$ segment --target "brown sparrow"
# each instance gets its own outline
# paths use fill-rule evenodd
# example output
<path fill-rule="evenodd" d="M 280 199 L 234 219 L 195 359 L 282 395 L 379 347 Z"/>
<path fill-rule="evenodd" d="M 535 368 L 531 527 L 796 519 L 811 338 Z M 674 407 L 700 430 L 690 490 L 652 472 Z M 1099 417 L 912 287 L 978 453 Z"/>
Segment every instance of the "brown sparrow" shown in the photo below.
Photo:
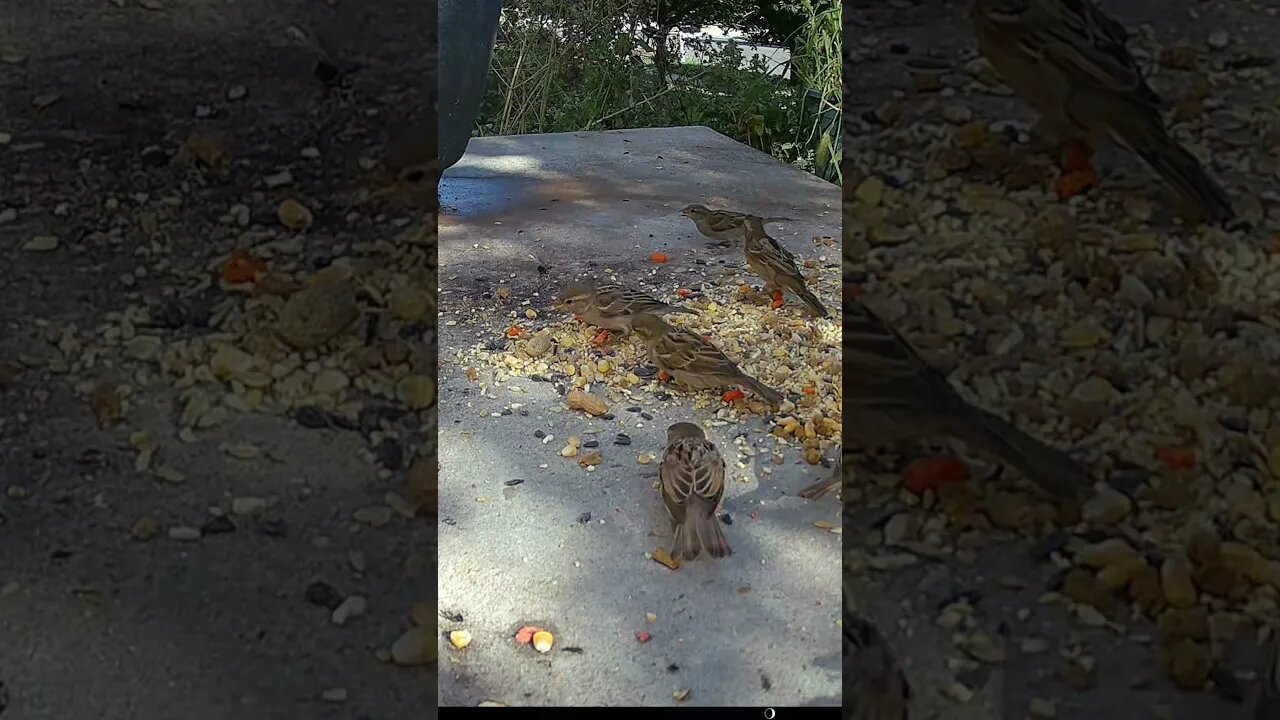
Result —
<path fill-rule="evenodd" d="M 746 258 L 749 267 L 766 281 L 766 292 L 773 295 L 772 307 L 777 308 L 783 304 L 783 291 L 787 290 L 797 295 L 806 306 L 819 317 L 828 317 L 829 313 L 820 300 L 807 289 L 804 279 L 797 266 L 795 257 L 766 232 L 760 219 L 749 215 L 744 220 L 744 242 Z"/>
<path fill-rule="evenodd" d="M 671 555 L 680 560 L 694 560 L 704 549 L 712 558 L 723 558 L 733 553 L 716 519 L 716 511 L 725 491 L 725 463 L 715 444 L 707 440 L 703 429 L 693 423 L 679 422 L 669 426 L 667 443 L 660 469 L 661 491 L 664 504 L 674 523 L 675 529 Z"/>
<path fill-rule="evenodd" d="M 657 316 L 644 313 L 633 318 L 632 327 L 644 342 L 649 359 L 662 371 L 693 389 L 719 388 L 728 385 L 737 385 L 752 391 L 776 408 L 783 399 L 781 394 L 744 373 L 716 347 L 695 334 L 672 326 Z"/>
<path fill-rule="evenodd" d="M 693 220 L 701 234 L 724 244 L 728 244 L 740 240 L 742 236 L 744 218 L 757 216 L 726 210 L 712 210 L 700 204 L 690 204 L 682 209 L 681 214 Z M 758 219 L 763 223 L 788 221 L 792 219 L 784 217 L 764 217 Z"/>
<path fill-rule="evenodd" d="M 843 359 L 846 396 L 844 431 L 865 449 L 935 436 L 952 437 L 999 458 L 1052 495 L 1063 498 L 1075 498 L 1091 484 L 1088 473 L 1067 454 L 1027 435 L 996 415 L 970 405 L 949 383 L 944 375 L 928 365 L 902 337 L 856 299 L 845 298 L 843 322 Z"/>
<path fill-rule="evenodd" d="M 1261 687 L 1252 720 L 1274 720 L 1280 717 L 1280 634 L 1273 639 L 1273 645 L 1267 667 L 1260 680 Z"/>
<path fill-rule="evenodd" d="M 566 310 L 573 313 L 587 323 L 603 329 L 593 340 L 597 344 L 604 344 L 608 339 L 610 329 L 625 335 L 630 332 L 632 321 L 637 314 L 644 313 L 663 315 L 669 313 L 682 313 L 698 315 L 695 310 L 671 305 L 645 294 L 614 284 L 595 286 L 585 283 L 572 283 L 563 290 L 555 301 L 557 309 Z"/>
<path fill-rule="evenodd" d="M 842 652 L 843 692 L 843 717 L 847 720 L 907 720 L 911 690 L 906 678 L 877 628 L 846 605 L 842 620 L 843 642 Z"/>
<path fill-rule="evenodd" d="M 1149 85 L 1126 45 L 1130 33 L 1123 26 L 1100 10 L 1093 0 L 974 0 L 969 11 L 980 49 L 1006 82 L 1041 115 L 1037 129 L 1050 140 L 1084 149 L 1083 168 L 1092 173 L 1087 161 L 1092 152 L 1090 138 L 1113 142 L 1140 156 L 1182 196 L 1196 204 L 1210 221 L 1230 220 L 1234 215 L 1230 199 L 1189 152 L 1168 135 L 1161 116 L 1162 100 Z"/>

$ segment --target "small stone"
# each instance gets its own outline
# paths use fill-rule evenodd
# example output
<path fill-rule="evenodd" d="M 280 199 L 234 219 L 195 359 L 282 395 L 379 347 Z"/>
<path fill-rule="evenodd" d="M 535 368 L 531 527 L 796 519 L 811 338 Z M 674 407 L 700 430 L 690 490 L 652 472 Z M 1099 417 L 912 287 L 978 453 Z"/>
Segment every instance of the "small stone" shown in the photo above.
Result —
<path fill-rule="evenodd" d="M 344 600 L 332 611 L 331 618 L 333 624 L 341 626 L 346 624 L 350 620 L 363 616 L 367 610 L 367 601 L 364 597 L 357 595 L 351 595 Z"/>
<path fill-rule="evenodd" d="M 857 200 L 869 206 L 873 207 L 878 206 L 883 198 L 885 188 L 883 182 L 876 178 L 868 178 L 858 185 L 853 194 Z"/>
<path fill-rule="evenodd" d="M 336 589 L 322 581 L 315 581 L 308 586 L 304 595 L 305 600 L 310 604 L 325 608 L 331 611 L 335 609 L 342 603 L 343 599 Z"/>
<path fill-rule="evenodd" d="M 321 696 L 323 701 L 333 703 L 343 703 L 349 698 L 348 691 L 344 688 L 332 688 L 323 691 Z"/>
<path fill-rule="evenodd" d="M 295 199 L 289 198 L 281 202 L 277 208 L 277 218 L 283 226 L 292 230 L 306 230 L 313 224 L 314 218 L 312 211 Z"/>
<path fill-rule="evenodd" d="M 169 528 L 167 536 L 171 539 L 181 541 L 192 541 L 199 540 L 202 536 L 201 531 L 197 528 L 189 526 L 174 526 Z"/>
<path fill-rule="evenodd" d="M 434 404 L 436 397 L 436 385 L 433 379 L 424 375 L 412 375 L 406 377 L 397 384 L 396 390 L 398 398 L 412 409 L 417 410 L 427 408 Z"/>
<path fill-rule="evenodd" d="M 29 252 L 49 252 L 58 248 L 60 244 L 59 238 L 55 236 L 36 236 L 23 245 L 22 249 Z"/>
<path fill-rule="evenodd" d="M 626 446 L 631 444 L 632 440 L 628 435 L 620 433 L 615 437 L 614 442 L 615 445 Z M 1276 477 L 1280 477 L 1279 473 Z M 1280 497 L 1279 493 L 1276 497 Z M 1277 519 L 1280 519 L 1279 515 Z"/>
<path fill-rule="evenodd" d="M 1056 706 L 1054 702 L 1050 700 L 1041 698 L 1034 698 L 1029 701 L 1028 711 L 1031 717 L 1035 720 L 1052 720 L 1057 717 L 1056 712 Z"/>
<path fill-rule="evenodd" d="M 163 342 L 160 338 L 147 335 L 143 335 L 135 338 L 127 343 L 124 349 L 126 354 L 135 359 L 143 361 L 149 361 L 158 357 L 163 349 Z"/>
<path fill-rule="evenodd" d="M 1082 516 L 1085 521 L 1092 524 L 1107 525 L 1115 525 L 1127 518 L 1132 509 L 1132 501 L 1125 495 L 1109 487 L 1104 487 L 1087 501 L 1082 509 Z"/>
<path fill-rule="evenodd" d="M 1207 38 L 1207 43 L 1210 48 L 1217 50 L 1225 49 L 1230 43 L 1230 38 L 1228 33 L 1224 30 L 1215 30 L 1210 32 Z"/>
<path fill-rule="evenodd" d="M 0 211 L 0 225 L 2 225 L 15 221 L 18 216 L 17 210 L 13 208 L 5 208 Z"/>
<path fill-rule="evenodd" d="M 378 505 L 357 509 L 353 514 L 353 519 L 368 526 L 378 528 L 383 527 L 390 523 L 393 516 L 393 512 L 391 508 L 385 505 Z"/>
<path fill-rule="evenodd" d="M 394 642 L 391 648 L 391 658 L 396 664 L 404 666 L 415 666 L 424 665 L 436 660 L 436 652 L 435 633 L 428 628 L 421 626 L 417 626 L 405 632 Z"/>
<path fill-rule="evenodd" d="M 270 175 L 264 178 L 264 182 L 269 189 L 274 189 L 292 184 L 294 179 L 289 169 Z"/>
<path fill-rule="evenodd" d="M 247 94 L 247 88 L 243 85 L 237 84 L 230 87 L 227 92 L 227 99 L 234 101 L 244 98 Z"/>
<path fill-rule="evenodd" d="M 1201 691 L 1208 680 L 1214 665 L 1212 656 L 1206 645 L 1189 640 L 1183 640 L 1165 648 L 1164 659 L 1170 676 L 1179 689 L 1190 691 Z"/>
<path fill-rule="evenodd" d="M 398 285 L 391 290 L 388 299 L 388 307 L 394 317 L 409 322 L 416 322 L 435 312 L 435 301 L 432 295 L 424 288 L 408 285 Z"/>
<path fill-rule="evenodd" d="M 637 458 L 637 462 L 642 465 L 647 465 L 653 462 L 654 458 L 654 455 L 647 453 L 642 453 Z"/>
<path fill-rule="evenodd" d="M 1160 570 L 1160 586 L 1166 600 L 1170 606 L 1177 608 L 1186 608 L 1195 605 L 1197 596 L 1192 579 L 1191 566 L 1185 558 L 1174 556 L 1165 560 Z"/>
<path fill-rule="evenodd" d="M 245 516 L 257 514 L 266 510 L 268 504 L 266 499 L 258 497 L 243 496 L 233 498 L 232 503 L 232 513 L 239 516 Z"/>
<path fill-rule="evenodd" d="M 138 519 L 133 525 L 130 530 L 130 536 L 137 541 L 144 542 L 153 539 L 158 533 L 158 527 L 156 521 L 147 515 Z"/>
<path fill-rule="evenodd" d="M 315 378 L 312 385 L 312 392 L 318 395 L 334 395 L 349 387 L 351 383 L 350 378 L 343 372 L 335 368 L 322 370 Z"/>
<path fill-rule="evenodd" d="M 957 104 L 944 106 L 942 113 L 944 119 L 956 125 L 962 125 L 971 121 L 973 116 L 972 110 L 968 106 Z"/>

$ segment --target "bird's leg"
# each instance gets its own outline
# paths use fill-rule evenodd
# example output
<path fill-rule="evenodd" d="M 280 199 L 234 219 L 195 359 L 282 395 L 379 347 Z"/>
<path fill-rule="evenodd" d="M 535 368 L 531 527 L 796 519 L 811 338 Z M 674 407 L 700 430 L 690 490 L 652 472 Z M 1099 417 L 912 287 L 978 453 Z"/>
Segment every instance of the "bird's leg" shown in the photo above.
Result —
<path fill-rule="evenodd" d="M 604 346 L 610 337 L 610 332 L 607 328 L 599 330 L 601 331 L 595 336 L 594 335 L 592 342 L 598 346 Z"/>
<path fill-rule="evenodd" d="M 1094 149 L 1086 139 L 1072 139 L 1063 144 L 1061 158 L 1062 174 L 1057 181 L 1055 189 L 1061 200 L 1068 200 L 1098 185 L 1098 175 L 1092 164 Z"/>

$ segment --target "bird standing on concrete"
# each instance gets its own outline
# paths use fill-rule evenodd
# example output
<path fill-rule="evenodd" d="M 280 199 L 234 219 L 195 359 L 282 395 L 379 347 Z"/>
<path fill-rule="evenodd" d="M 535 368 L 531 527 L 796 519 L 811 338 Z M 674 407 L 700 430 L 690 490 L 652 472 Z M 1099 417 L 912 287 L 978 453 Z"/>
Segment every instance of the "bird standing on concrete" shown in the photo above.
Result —
<path fill-rule="evenodd" d="M 667 445 L 660 468 L 661 491 L 664 504 L 674 523 L 675 529 L 671 555 L 680 560 L 694 560 L 704 549 L 712 558 L 723 558 L 733 553 L 715 516 L 725 490 L 725 463 L 715 444 L 708 440 L 703 429 L 693 423 L 679 422 L 669 426 Z"/>

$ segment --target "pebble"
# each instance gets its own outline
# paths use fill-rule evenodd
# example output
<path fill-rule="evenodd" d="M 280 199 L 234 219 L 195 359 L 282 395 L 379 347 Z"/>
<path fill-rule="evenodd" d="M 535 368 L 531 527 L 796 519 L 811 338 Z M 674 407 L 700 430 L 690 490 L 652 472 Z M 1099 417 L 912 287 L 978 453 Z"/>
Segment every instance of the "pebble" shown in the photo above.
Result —
<path fill-rule="evenodd" d="M 235 497 L 232 501 L 232 513 L 241 516 L 250 515 L 262 512 L 267 508 L 267 500 L 259 497 L 245 496 Z"/>
<path fill-rule="evenodd" d="M 0 211 L 0 225 L 2 225 L 15 221 L 18 216 L 17 210 L 13 208 L 6 208 Z"/>
<path fill-rule="evenodd" d="M 398 383 L 396 390 L 398 398 L 412 409 L 416 410 L 428 408 L 436 401 L 436 384 L 430 377 L 423 375 L 411 375 L 406 377 Z"/>
<path fill-rule="evenodd" d="M 1230 38 L 1228 33 L 1223 30 L 1214 30 L 1209 33 L 1207 40 L 1208 47 L 1218 50 L 1225 49 L 1230 43 Z"/>
<path fill-rule="evenodd" d="M 23 250 L 31 252 L 49 252 L 57 249 L 60 245 L 60 241 L 58 237 L 54 236 L 35 236 L 23 245 Z"/>
<path fill-rule="evenodd" d="M 331 611 L 335 609 L 342 603 L 343 599 L 336 589 L 322 581 L 313 581 L 307 588 L 304 594 L 304 599 L 310 604 L 325 608 Z"/>
<path fill-rule="evenodd" d="M 156 521 L 152 518 L 148 516 L 144 516 L 136 521 L 130 529 L 130 536 L 134 539 L 143 542 L 153 539 L 158 533 L 158 527 Z"/>
<path fill-rule="evenodd" d="M 244 98 L 247 94 L 247 88 L 243 85 L 237 84 L 229 88 L 227 92 L 227 99 L 234 101 Z"/>
<path fill-rule="evenodd" d="M 168 529 L 168 538 L 180 541 L 193 541 L 198 540 L 203 536 L 199 528 L 188 526 L 175 526 Z"/>
<path fill-rule="evenodd" d="M 385 526 L 390 523 L 393 515 L 392 509 L 385 505 L 378 505 L 357 509 L 353 514 L 353 518 L 358 522 L 372 527 L 379 528 Z"/>
<path fill-rule="evenodd" d="M 631 444 L 632 440 L 628 435 L 619 433 L 614 440 L 614 445 L 626 446 Z"/>
<path fill-rule="evenodd" d="M 424 665 L 436 659 L 436 653 L 435 634 L 428 628 L 421 626 L 417 626 L 403 633 L 393 644 L 391 648 L 391 658 L 396 664 L 404 666 L 413 666 Z"/>
<path fill-rule="evenodd" d="M 160 338 L 153 336 L 138 336 L 129 342 L 125 347 L 125 353 L 132 358 L 144 361 L 149 361 L 154 359 L 159 356 L 164 347 L 163 342 Z"/>
<path fill-rule="evenodd" d="M 973 114 L 971 109 L 965 105 L 953 104 L 943 108 L 942 113 L 945 120 L 957 125 L 962 125 L 971 121 Z"/>
<path fill-rule="evenodd" d="M 270 175 L 264 178 L 264 182 L 269 189 L 276 189 L 293 183 L 294 179 L 289 169 Z"/>
<path fill-rule="evenodd" d="M 363 616 L 367 610 L 367 601 L 364 597 L 357 595 L 351 595 L 344 600 L 332 611 L 331 618 L 333 624 L 341 626 L 346 624 L 350 620 Z"/>
<path fill-rule="evenodd" d="M 349 698 L 348 691 L 344 688 L 332 688 L 324 691 L 321 696 L 325 702 L 336 703 L 343 703 Z"/>

